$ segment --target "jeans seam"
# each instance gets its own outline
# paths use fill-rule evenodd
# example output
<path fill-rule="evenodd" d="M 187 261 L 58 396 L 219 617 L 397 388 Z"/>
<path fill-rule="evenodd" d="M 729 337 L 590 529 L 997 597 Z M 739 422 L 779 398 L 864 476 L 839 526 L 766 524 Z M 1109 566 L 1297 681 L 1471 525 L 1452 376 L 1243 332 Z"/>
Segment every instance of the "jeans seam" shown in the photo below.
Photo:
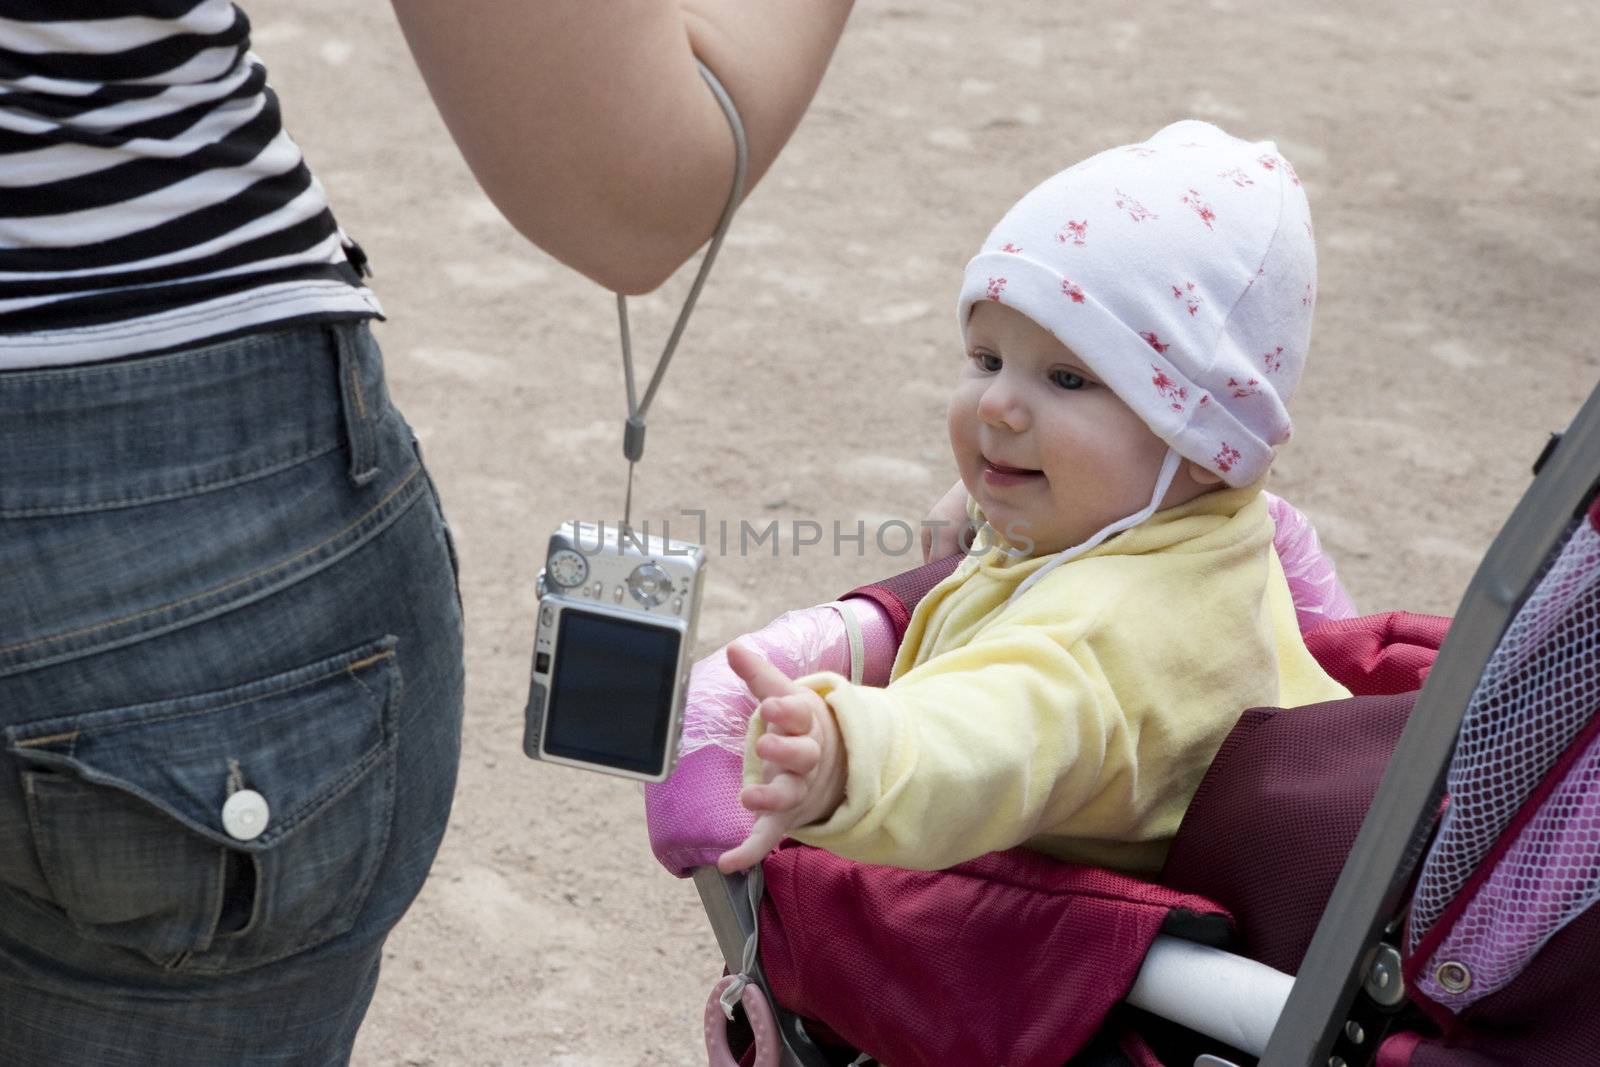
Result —
<path fill-rule="evenodd" d="M 215 595 L 273 573 L 312 555 L 355 530 L 382 509 L 412 482 L 420 469 L 420 465 L 415 467 L 381 500 L 357 519 L 336 533 L 288 558 L 206 590 L 129 615 L 88 626 L 12 645 L 0 647 L 0 655 L 9 654 L 25 649 L 85 636 L 167 611 Z"/>
<path fill-rule="evenodd" d="M 34 738 L 16 743 L 15 748 L 28 748 L 41 747 L 61 742 L 74 741 L 79 735 L 80 731 L 76 729 L 53 734 L 40 738 Z"/>
<path fill-rule="evenodd" d="M 420 444 L 413 435 L 413 451 L 422 467 L 434 516 L 437 522 L 441 539 L 450 563 L 456 601 L 461 624 L 465 627 L 465 612 L 462 588 L 459 552 L 448 520 L 444 513 L 443 503 L 434 480 L 421 453 Z"/>
<path fill-rule="evenodd" d="M 353 358 L 350 363 L 348 376 L 355 400 L 358 418 L 365 427 L 369 421 L 360 379 L 359 366 Z"/>
<path fill-rule="evenodd" d="M 337 450 L 340 444 L 336 442 L 291 455 L 246 472 L 163 492 L 80 504 L 8 509 L 0 508 L 0 519 L 24 519 L 88 513 L 174 500 L 218 490 L 272 475 Z"/>
<path fill-rule="evenodd" d="M 243 354 L 253 349 L 274 345 L 286 334 L 301 328 L 289 323 L 268 325 L 265 329 L 228 340 L 209 344 L 201 342 L 200 346 L 153 357 L 139 367 L 136 374 L 154 376 L 167 375 L 175 371 L 188 371 L 183 365 L 198 360 Z M 104 362 L 56 367 L 44 367 L 8 372 L 7 382 L 31 384 L 51 376 L 87 376 L 122 375 L 128 373 L 128 365 L 120 360 L 113 359 Z"/>
<path fill-rule="evenodd" d="M 371 656 L 346 666 L 343 670 L 349 674 L 350 678 L 366 692 L 371 700 L 381 704 L 382 698 L 363 680 L 358 672 L 382 660 L 391 660 L 395 657 L 393 650 Z"/>
<path fill-rule="evenodd" d="M 208 706 L 150 717 L 141 717 L 123 726 L 105 727 L 104 733 L 130 727 L 141 727 L 217 713 L 286 694 L 346 673 L 375 701 L 380 698 L 353 672 L 394 656 L 393 651 L 387 651 L 366 658 L 354 664 L 334 669 L 296 683 L 216 706 Z M 37 739 L 30 739 L 13 743 L 16 748 L 36 748 L 51 742 L 75 738 L 81 733 L 81 729 Z"/>

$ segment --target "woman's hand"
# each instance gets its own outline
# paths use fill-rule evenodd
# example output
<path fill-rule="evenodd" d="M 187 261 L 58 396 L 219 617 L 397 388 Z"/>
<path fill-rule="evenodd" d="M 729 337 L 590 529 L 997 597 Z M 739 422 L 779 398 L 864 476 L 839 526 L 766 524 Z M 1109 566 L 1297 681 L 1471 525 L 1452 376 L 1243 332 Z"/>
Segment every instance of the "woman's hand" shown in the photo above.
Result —
<path fill-rule="evenodd" d="M 844 799 L 845 755 L 837 724 L 827 703 L 813 691 L 793 683 L 755 650 L 736 642 L 727 647 L 728 662 L 760 702 L 757 708 L 767 728 L 754 747 L 763 764 L 763 784 L 746 785 L 740 793 L 741 804 L 759 815 L 746 840 L 718 858 L 717 868 L 726 875 L 758 864 L 791 829 L 827 819 Z"/>

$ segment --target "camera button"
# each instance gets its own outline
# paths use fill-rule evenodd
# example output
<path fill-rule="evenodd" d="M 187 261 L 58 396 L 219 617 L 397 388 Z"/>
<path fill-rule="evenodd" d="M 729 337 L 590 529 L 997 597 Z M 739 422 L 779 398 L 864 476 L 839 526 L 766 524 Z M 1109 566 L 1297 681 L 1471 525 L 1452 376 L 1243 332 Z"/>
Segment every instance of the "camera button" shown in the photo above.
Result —
<path fill-rule="evenodd" d="M 624 593 L 624 589 L 622 585 L 615 586 L 613 593 L 613 600 L 617 603 L 621 603 Z"/>
<path fill-rule="evenodd" d="M 666 602 L 672 591 L 672 578 L 661 566 L 653 562 L 647 562 L 634 569 L 627 579 L 627 587 L 635 599 L 647 608 L 658 606 Z"/>
<path fill-rule="evenodd" d="M 550 654 L 546 652 L 537 652 L 535 660 L 535 673 L 544 674 L 548 673 L 550 668 Z"/>
<path fill-rule="evenodd" d="M 680 596 L 673 599 L 671 607 L 672 611 L 676 614 L 681 614 L 683 606 L 683 598 Z"/>
<path fill-rule="evenodd" d="M 543 625 L 548 626 L 553 623 L 554 613 L 553 607 L 545 606 L 540 613 L 540 620 Z"/>
<path fill-rule="evenodd" d="M 531 758 L 541 758 L 543 718 L 543 714 L 547 690 L 545 686 L 534 680 L 530 686 L 529 700 L 525 712 L 525 725 L 523 745 L 525 754 Z"/>

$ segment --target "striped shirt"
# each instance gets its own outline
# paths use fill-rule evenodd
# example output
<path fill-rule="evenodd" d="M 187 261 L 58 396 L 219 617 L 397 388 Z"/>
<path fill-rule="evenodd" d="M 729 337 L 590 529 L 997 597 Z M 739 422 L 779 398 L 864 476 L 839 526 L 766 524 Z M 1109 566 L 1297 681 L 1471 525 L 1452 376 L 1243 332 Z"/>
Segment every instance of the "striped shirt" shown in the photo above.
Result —
<path fill-rule="evenodd" d="M 382 312 L 357 270 L 364 261 L 333 220 L 323 191 L 282 127 L 276 96 L 266 83 L 266 69 L 249 50 L 249 20 L 228 0 L 0 0 L 0 370 L 56 365 L 171 350 L 289 323 L 368 317 Z"/>

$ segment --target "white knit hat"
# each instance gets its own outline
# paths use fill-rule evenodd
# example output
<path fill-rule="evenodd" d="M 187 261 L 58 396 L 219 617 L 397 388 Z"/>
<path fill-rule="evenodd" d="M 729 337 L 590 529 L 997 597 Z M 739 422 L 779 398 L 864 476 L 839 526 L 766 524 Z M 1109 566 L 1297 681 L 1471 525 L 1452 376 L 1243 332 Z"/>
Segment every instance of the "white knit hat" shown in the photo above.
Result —
<path fill-rule="evenodd" d="M 1315 251 L 1308 204 L 1294 170 L 1272 142 L 1244 142 L 1207 123 L 1190 120 L 1169 125 L 1142 144 L 1111 148 L 1053 176 L 1024 196 L 1000 221 L 966 269 L 958 310 L 964 334 L 974 302 L 989 298 L 1018 309 L 1066 345 L 1177 453 L 1240 487 L 1260 479 L 1292 429 L 1285 405 L 1299 380 L 1309 341 L 1316 282 Z"/>

